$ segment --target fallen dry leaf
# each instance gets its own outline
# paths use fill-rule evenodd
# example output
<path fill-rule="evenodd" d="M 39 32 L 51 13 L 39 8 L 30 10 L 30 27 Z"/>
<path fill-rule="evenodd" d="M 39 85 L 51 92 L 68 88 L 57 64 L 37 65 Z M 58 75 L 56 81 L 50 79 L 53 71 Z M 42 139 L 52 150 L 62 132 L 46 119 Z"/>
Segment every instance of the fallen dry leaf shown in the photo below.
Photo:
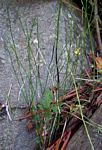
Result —
<path fill-rule="evenodd" d="M 97 69 L 102 69 L 102 57 L 95 57 L 95 60 Z"/>
<path fill-rule="evenodd" d="M 51 146 L 46 149 L 48 150 L 58 150 L 60 141 L 61 141 L 61 138 L 58 138 L 58 140 L 54 142 Z"/>
<path fill-rule="evenodd" d="M 32 121 L 29 121 L 26 126 L 29 132 L 32 131 L 33 127 Z"/>

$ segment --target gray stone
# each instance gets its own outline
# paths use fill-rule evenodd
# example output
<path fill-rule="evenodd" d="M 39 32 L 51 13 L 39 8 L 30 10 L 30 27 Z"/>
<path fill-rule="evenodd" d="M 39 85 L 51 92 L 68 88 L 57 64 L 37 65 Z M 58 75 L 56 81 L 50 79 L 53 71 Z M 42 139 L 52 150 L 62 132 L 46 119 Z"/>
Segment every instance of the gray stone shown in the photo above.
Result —
<path fill-rule="evenodd" d="M 11 1 L 5 0 L 0 0 L 0 61 L 0 102 L 2 101 L 4 104 L 6 101 L 7 95 L 11 85 L 12 85 L 10 96 L 10 100 L 9 101 L 11 106 L 17 106 L 26 105 L 31 102 L 31 97 L 29 89 L 30 88 L 28 75 L 29 75 L 29 65 L 27 43 L 27 39 L 25 35 L 27 35 L 27 31 L 30 31 L 34 20 L 37 22 L 38 19 L 39 46 L 38 47 L 37 32 L 37 26 L 35 25 L 32 32 L 32 37 L 30 41 L 31 50 L 33 54 L 30 59 L 32 66 L 31 76 L 34 87 L 33 86 L 33 91 L 35 91 L 34 95 L 34 99 L 38 99 L 41 94 L 42 90 L 46 87 L 47 88 L 51 87 L 57 84 L 56 73 L 55 56 L 54 52 L 53 60 L 51 64 L 49 70 L 49 65 L 52 57 L 54 42 L 56 38 L 58 11 L 58 5 L 56 1 L 52 0 L 45 1 L 43 0 L 35 0 L 32 2 L 24 1 L 11 3 Z M 58 56 L 59 60 L 58 65 L 59 63 L 60 77 L 61 87 L 66 89 L 71 88 L 73 83 L 72 78 L 70 72 L 70 68 L 75 76 L 80 75 L 82 70 L 87 64 L 87 60 L 85 55 L 89 50 L 90 45 L 87 46 L 87 39 L 85 43 L 83 36 L 83 28 L 81 24 L 81 20 L 73 13 L 72 9 L 69 9 L 64 5 L 61 10 L 60 21 L 59 33 Z M 25 125 L 26 125 L 26 121 L 19 122 L 9 121 L 7 116 L 0 119 L 0 150 L 33 150 L 34 144 L 35 134 L 33 133 L 29 134 L 26 130 Z M 24 69 L 18 66 L 14 51 L 11 47 L 13 43 L 11 35 L 11 30 L 15 44 L 16 50 L 19 60 L 22 62 Z M 40 83 L 36 86 L 36 80 L 38 83 L 38 79 L 34 73 L 37 73 L 36 66 L 37 65 L 40 69 L 40 78 L 42 87 L 41 89 Z M 65 77 L 66 67 L 67 67 L 66 63 L 67 55 L 69 55 L 69 61 L 70 61 L 67 74 L 67 77 Z M 16 109 L 16 116 L 22 115 L 22 111 Z M 79 49 L 81 55 L 75 55 L 75 51 Z M 26 92 L 25 98 L 22 92 L 24 88 Z M 46 83 L 47 75 L 50 71 L 48 78 L 47 85 Z M 34 61 L 33 57 L 36 57 L 36 65 Z M 14 111 L 11 115 L 15 119 Z M 38 57 L 38 50 L 40 50 L 39 53 L 39 60 Z M 24 68 L 28 72 L 25 74 Z M 17 81 L 17 76 L 19 79 L 19 84 Z M 23 27 L 25 32 L 24 36 Z M 16 76 L 14 75 L 16 70 Z M 67 83 L 66 85 L 61 83 Z"/>
<path fill-rule="evenodd" d="M 82 126 L 75 134 L 70 141 L 67 148 L 65 149 L 68 150 L 90 150 L 92 149 L 88 139 L 87 135 L 85 131 L 85 128 Z M 89 125 L 87 125 L 88 131 L 93 144 L 95 150 L 102 150 L 102 130 L 100 133 L 97 128 L 96 129 L 94 125 L 93 127 Z M 100 106 L 100 107 L 95 113 L 92 117 L 91 120 L 95 122 L 97 124 L 102 126 L 102 115 L 101 117 L 102 111 L 102 106 Z"/>

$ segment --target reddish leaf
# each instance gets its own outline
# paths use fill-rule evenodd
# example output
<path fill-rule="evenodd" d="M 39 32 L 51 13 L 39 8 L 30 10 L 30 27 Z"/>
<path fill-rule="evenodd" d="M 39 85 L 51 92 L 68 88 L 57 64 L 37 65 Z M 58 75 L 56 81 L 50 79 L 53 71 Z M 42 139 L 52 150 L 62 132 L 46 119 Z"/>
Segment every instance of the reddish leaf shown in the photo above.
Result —
<path fill-rule="evenodd" d="M 95 92 L 102 91 L 102 88 L 96 88 L 96 89 L 92 91 Z"/>
<path fill-rule="evenodd" d="M 96 103 L 99 107 L 102 103 L 102 92 L 98 97 L 96 101 Z"/>
<path fill-rule="evenodd" d="M 71 131 L 70 130 L 67 134 L 67 135 L 63 144 L 61 150 L 65 150 L 67 146 L 71 135 Z"/>

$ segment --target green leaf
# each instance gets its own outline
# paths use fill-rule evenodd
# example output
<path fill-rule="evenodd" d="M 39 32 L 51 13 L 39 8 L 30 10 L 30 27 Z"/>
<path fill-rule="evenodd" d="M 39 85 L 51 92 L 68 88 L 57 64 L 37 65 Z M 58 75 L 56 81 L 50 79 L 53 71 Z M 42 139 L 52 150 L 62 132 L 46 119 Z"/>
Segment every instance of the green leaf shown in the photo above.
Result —
<path fill-rule="evenodd" d="M 48 109 L 50 106 L 50 104 L 52 100 L 52 94 L 50 90 L 46 90 L 43 96 L 40 100 L 40 109 L 42 107 L 42 109 Z M 41 105 L 42 105 L 43 106 L 41 106 Z"/>
<path fill-rule="evenodd" d="M 58 106 L 57 105 L 53 105 L 55 106 L 51 106 L 53 107 L 51 108 L 54 113 L 56 113 L 58 110 Z"/>

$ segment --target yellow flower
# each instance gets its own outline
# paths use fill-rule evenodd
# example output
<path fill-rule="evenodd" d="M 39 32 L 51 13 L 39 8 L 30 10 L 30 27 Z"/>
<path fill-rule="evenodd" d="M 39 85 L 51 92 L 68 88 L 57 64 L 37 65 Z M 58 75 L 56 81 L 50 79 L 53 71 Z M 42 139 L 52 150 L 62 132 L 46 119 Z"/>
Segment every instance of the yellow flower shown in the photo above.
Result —
<path fill-rule="evenodd" d="M 78 56 L 79 54 L 80 56 L 80 48 L 78 48 L 74 50 L 74 54 Z"/>
<path fill-rule="evenodd" d="M 98 73 L 102 74 L 102 69 L 101 69 L 97 71 L 100 72 Z"/>

